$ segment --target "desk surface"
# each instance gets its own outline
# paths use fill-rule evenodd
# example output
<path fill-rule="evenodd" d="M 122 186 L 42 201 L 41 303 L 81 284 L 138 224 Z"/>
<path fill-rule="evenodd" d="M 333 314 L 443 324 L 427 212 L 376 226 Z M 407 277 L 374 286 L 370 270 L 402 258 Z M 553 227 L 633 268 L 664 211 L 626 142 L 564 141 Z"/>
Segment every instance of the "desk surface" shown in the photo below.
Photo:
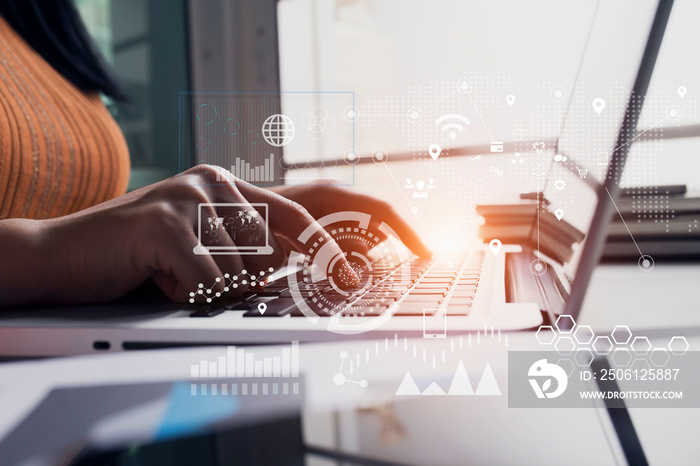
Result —
<path fill-rule="evenodd" d="M 479 381 L 489 363 L 499 387 L 507 387 L 507 350 L 542 349 L 532 331 L 503 335 L 485 333 L 471 339 L 452 337 L 445 340 L 405 340 L 301 345 L 299 359 L 304 381 L 304 416 L 307 441 L 313 444 L 415 464 L 453 464 L 467 457 L 476 463 L 505 464 L 523 463 L 560 464 L 563 458 L 574 458 L 582 464 L 612 464 L 610 432 L 605 429 L 604 411 L 595 409 L 508 409 L 506 396 L 465 397 L 396 397 L 394 393 L 408 370 L 420 386 L 432 381 L 449 382 L 459 361 L 463 361 L 471 382 Z M 227 353 L 225 348 L 211 347 L 63 358 L 3 364 L 0 368 L 0 434 L 2 440 L 55 387 L 189 380 L 191 367 L 203 360 L 216 361 Z M 661 317 L 669 317 L 672 327 L 700 322 L 693 312 L 697 309 L 698 295 L 700 267 L 655 267 L 655 275 L 643 274 L 635 267 L 603 266 L 596 273 L 580 320 L 601 331 L 625 324 L 634 330 L 655 327 Z M 689 464 L 698 456 L 700 445 L 690 436 L 700 428 L 700 418 L 696 409 L 635 409 L 631 413 L 651 464 Z M 278 347 L 255 347 L 256 358 L 273 357 L 281 351 Z M 687 336 L 692 349 L 700 347 L 700 337 Z M 354 382 L 367 381 L 366 389 Z"/>
<path fill-rule="evenodd" d="M 657 263 L 651 272 L 644 272 L 634 265 L 607 264 L 596 267 L 581 312 L 581 321 L 597 328 L 612 328 L 616 325 L 627 325 L 634 329 L 666 329 L 696 327 L 700 329 L 700 263 L 665 264 Z"/>

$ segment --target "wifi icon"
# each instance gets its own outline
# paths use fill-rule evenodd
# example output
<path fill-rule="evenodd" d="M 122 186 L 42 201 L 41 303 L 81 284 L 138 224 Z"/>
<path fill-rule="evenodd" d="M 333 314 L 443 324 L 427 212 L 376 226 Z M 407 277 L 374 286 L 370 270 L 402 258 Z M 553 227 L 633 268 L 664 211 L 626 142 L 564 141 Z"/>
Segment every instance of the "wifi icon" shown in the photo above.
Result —
<path fill-rule="evenodd" d="M 449 132 L 450 139 L 454 140 L 456 137 L 458 132 L 464 131 L 466 126 L 470 124 L 470 120 L 463 116 L 458 114 L 447 114 L 440 117 L 435 120 L 435 124 L 441 127 L 442 132 Z"/>

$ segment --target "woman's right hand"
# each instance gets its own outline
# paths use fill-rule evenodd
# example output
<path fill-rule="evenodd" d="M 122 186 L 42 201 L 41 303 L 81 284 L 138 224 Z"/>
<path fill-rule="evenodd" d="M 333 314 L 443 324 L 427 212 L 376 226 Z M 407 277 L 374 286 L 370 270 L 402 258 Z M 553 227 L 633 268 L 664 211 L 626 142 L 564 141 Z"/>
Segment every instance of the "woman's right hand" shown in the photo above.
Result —
<path fill-rule="evenodd" d="M 279 195 L 237 179 L 223 186 L 210 186 L 218 173 L 226 175 L 223 179 L 233 179 L 229 173 L 218 167 L 202 165 L 171 178 L 76 213 L 55 219 L 33 222 L 31 228 L 33 241 L 29 241 L 37 254 L 26 254 L 25 260 L 36 261 L 29 266 L 35 270 L 34 294 L 19 282 L 0 299 L 3 304 L 43 301 L 70 303 L 109 301 L 122 296 L 152 278 L 169 298 L 184 303 L 201 282 L 213 291 L 223 291 L 225 280 L 215 281 L 226 273 L 236 275 L 245 269 L 252 274 L 284 265 L 286 253 L 274 237 L 281 237 L 301 251 L 297 238 L 308 226 L 324 231 L 303 207 Z M 270 255 L 198 255 L 192 251 L 198 244 L 198 207 L 199 203 L 264 203 L 268 205 L 269 244 L 274 248 Z M 356 284 L 357 276 L 346 263 L 347 286 Z M 245 287 L 239 287 L 228 294 L 233 297 L 243 292 Z M 232 239 L 226 235 L 222 244 L 234 245 Z M 330 236 L 323 232 L 327 239 L 340 250 Z"/>

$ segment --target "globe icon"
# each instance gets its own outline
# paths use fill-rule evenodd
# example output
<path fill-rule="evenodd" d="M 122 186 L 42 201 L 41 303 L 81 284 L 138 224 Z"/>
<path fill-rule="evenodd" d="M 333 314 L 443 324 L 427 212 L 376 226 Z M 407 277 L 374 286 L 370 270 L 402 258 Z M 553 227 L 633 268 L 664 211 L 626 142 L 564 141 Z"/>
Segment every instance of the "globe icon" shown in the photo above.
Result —
<path fill-rule="evenodd" d="M 287 145 L 293 138 L 295 131 L 293 121 L 285 115 L 281 114 L 273 114 L 264 121 L 262 128 L 262 133 L 266 142 L 272 146 L 277 147 L 281 147 Z"/>

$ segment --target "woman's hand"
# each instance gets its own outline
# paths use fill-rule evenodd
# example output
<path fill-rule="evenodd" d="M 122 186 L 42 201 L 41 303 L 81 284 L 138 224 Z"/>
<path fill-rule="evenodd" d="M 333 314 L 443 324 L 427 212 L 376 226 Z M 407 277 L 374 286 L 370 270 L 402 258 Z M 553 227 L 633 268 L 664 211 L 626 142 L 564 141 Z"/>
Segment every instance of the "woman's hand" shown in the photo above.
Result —
<path fill-rule="evenodd" d="M 329 214 L 344 211 L 360 211 L 371 215 L 374 222 L 384 222 L 392 228 L 402 242 L 417 255 L 426 258 L 432 255 L 428 248 L 424 245 L 416 233 L 389 204 L 373 197 L 357 193 L 332 185 L 311 185 L 309 186 L 283 186 L 272 188 L 275 192 L 303 206 L 314 218 L 319 219 Z M 374 228 L 375 234 L 378 229 Z"/>
<path fill-rule="evenodd" d="M 279 238 L 300 250 L 297 238 L 302 231 L 311 226 L 323 230 L 302 206 L 275 193 L 238 180 L 223 186 L 207 186 L 221 168 L 210 166 L 198 166 L 182 174 L 71 215 L 44 221 L 29 221 L 25 224 L 29 249 L 18 259 L 31 262 L 33 288 L 17 276 L 0 286 L 2 304 L 44 301 L 71 303 L 107 301 L 123 296 L 150 278 L 173 300 L 185 302 L 201 282 L 215 291 L 223 291 L 224 281 L 216 282 L 224 273 L 237 274 L 244 269 L 252 273 L 280 267 L 285 261 L 286 253 L 275 238 Z M 269 243 L 274 251 L 268 255 L 196 255 L 192 249 L 198 245 L 198 207 L 199 203 L 268 203 Z M 357 276 L 345 263 L 351 287 Z M 225 232 L 221 245 L 234 246 L 234 242 Z M 230 296 L 243 293 L 244 286 L 230 292 Z M 217 217 L 213 208 L 209 215 Z M 225 179 L 232 179 L 227 171 Z M 337 249 L 337 244 L 326 236 Z"/>

